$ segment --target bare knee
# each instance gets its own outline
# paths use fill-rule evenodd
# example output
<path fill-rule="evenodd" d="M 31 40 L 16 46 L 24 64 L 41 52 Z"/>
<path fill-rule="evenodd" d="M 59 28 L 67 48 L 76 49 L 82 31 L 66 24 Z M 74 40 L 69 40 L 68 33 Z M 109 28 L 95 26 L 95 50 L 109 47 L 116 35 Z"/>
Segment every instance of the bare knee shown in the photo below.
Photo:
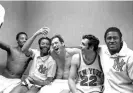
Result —
<path fill-rule="evenodd" d="M 38 88 L 34 86 L 30 88 L 29 91 L 25 92 L 28 93 L 36 93 L 41 89 L 39 88 Z"/>
<path fill-rule="evenodd" d="M 70 93 L 70 90 L 63 90 L 59 93 Z"/>

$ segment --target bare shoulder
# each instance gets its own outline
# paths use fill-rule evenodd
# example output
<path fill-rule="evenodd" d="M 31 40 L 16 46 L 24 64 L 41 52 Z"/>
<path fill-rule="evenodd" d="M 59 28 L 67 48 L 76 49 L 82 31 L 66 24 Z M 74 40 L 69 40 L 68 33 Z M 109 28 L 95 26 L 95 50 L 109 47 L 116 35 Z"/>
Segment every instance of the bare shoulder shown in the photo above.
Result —
<path fill-rule="evenodd" d="M 80 58 L 80 54 L 74 54 L 72 57 L 71 65 L 72 64 L 79 65 Z"/>
<path fill-rule="evenodd" d="M 17 48 L 18 47 L 12 46 L 10 46 L 10 50 L 11 52 L 18 51 L 19 52 Z"/>
<path fill-rule="evenodd" d="M 75 54 L 71 57 L 74 59 L 79 59 L 80 58 L 79 54 Z"/>
<path fill-rule="evenodd" d="M 52 50 L 50 50 L 50 55 L 54 60 L 57 56 L 56 53 Z"/>

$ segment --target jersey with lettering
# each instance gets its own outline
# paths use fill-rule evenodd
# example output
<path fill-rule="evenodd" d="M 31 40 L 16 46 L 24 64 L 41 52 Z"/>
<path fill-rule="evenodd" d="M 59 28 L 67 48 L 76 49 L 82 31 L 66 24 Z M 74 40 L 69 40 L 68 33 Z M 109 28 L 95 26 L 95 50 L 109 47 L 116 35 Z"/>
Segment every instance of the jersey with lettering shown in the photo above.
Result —
<path fill-rule="evenodd" d="M 98 54 L 96 54 L 95 59 L 92 63 L 88 64 L 86 64 L 85 59 L 84 61 L 83 56 L 81 52 L 80 55 L 80 62 L 79 66 L 80 65 L 78 69 L 78 80 L 76 86 L 77 89 L 83 91 L 87 93 L 92 92 L 96 92 L 94 91 L 101 92 L 103 91 L 103 74 L 100 61 L 100 58 Z"/>
<path fill-rule="evenodd" d="M 124 42 L 122 47 L 119 53 L 117 53 L 113 55 L 112 56 L 108 50 L 108 47 L 106 45 L 102 45 L 101 48 L 100 54 L 101 62 L 103 70 L 105 77 L 105 84 L 104 82 L 105 88 L 104 93 L 133 93 L 133 51 L 127 47 L 126 43 Z"/>
<path fill-rule="evenodd" d="M 40 55 L 40 51 L 36 50 L 32 50 L 33 52 L 33 56 L 32 54 L 33 60 L 33 62 L 30 69 L 29 73 L 29 77 L 35 80 L 39 80 L 42 81 L 47 79 L 47 77 L 54 77 L 56 72 L 56 64 L 52 57 L 49 55 L 42 57 Z"/>

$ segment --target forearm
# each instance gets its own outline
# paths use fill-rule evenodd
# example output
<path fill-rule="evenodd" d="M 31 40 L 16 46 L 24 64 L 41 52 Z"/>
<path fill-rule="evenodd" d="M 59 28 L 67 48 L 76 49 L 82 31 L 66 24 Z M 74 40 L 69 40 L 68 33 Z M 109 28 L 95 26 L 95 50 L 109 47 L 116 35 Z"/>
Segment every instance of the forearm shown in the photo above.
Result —
<path fill-rule="evenodd" d="M 36 32 L 35 32 L 31 38 L 29 38 L 22 48 L 22 50 L 24 53 L 27 52 L 34 40 L 38 35 L 42 34 L 47 35 L 48 31 L 46 30 L 49 29 L 45 27 L 40 29 Z"/>
<path fill-rule="evenodd" d="M 48 85 L 53 81 L 48 80 L 45 80 L 42 85 L 43 86 Z"/>
<path fill-rule="evenodd" d="M 68 81 L 69 87 L 72 93 L 76 93 L 76 87 L 74 79 L 69 78 Z"/>
<path fill-rule="evenodd" d="M 50 79 L 52 80 L 49 79 L 47 79 L 43 81 L 34 81 L 35 84 L 42 86 L 48 85 L 54 80 Z"/>
<path fill-rule="evenodd" d="M 52 77 L 48 77 L 48 78 L 39 84 L 42 86 L 49 85 L 53 80 L 53 78 Z"/>
<path fill-rule="evenodd" d="M 37 35 L 38 34 L 34 34 L 31 38 L 28 39 L 22 48 L 22 50 L 24 53 L 27 52 L 31 45 L 35 39 Z"/>

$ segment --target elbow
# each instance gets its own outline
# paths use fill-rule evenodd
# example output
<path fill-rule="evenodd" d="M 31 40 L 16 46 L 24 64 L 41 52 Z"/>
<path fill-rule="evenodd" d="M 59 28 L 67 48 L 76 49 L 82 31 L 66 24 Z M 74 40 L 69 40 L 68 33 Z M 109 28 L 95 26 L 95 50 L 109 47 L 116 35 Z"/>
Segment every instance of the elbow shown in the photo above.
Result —
<path fill-rule="evenodd" d="M 71 78 L 68 78 L 68 84 L 70 87 L 72 80 Z"/>
<path fill-rule="evenodd" d="M 75 79 L 70 77 L 68 79 L 69 84 L 70 82 L 74 82 Z"/>

